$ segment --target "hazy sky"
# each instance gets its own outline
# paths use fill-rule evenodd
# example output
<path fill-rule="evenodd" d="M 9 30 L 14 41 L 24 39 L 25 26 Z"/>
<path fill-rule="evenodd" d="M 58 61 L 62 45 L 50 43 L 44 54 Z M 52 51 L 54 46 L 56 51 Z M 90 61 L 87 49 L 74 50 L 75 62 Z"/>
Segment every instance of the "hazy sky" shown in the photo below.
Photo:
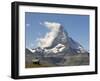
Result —
<path fill-rule="evenodd" d="M 47 21 L 50 22 L 54 22 L 62 24 L 62 25 L 67 32 L 68 32 L 69 36 L 73 38 L 73 39 L 81 44 L 84 48 L 88 50 L 89 48 L 89 16 L 87 15 L 88 16 L 84 15 L 86 16 L 82 15 L 78 15 L 64 14 L 58 14 L 42 13 L 37 13 L 29 12 L 25 12 L 25 30 L 26 34 L 25 32 L 26 36 L 25 34 L 26 47 L 28 48 L 32 48 L 36 47 L 37 43 L 37 39 L 45 36 L 45 35 L 49 30 L 45 27 L 42 25 L 42 23 Z"/>

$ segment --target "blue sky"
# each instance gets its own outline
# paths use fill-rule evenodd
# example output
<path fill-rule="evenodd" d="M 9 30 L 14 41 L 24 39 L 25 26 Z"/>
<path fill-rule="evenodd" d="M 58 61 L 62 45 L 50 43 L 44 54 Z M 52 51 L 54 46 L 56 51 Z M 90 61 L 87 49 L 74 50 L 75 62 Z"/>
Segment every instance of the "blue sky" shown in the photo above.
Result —
<path fill-rule="evenodd" d="M 46 21 L 50 22 L 54 22 L 61 23 L 64 28 L 68 33 L 70 37 L 71 37 L 76 41 L 80 43 L 84 48 L 88 50 L 89 48 L 89 16 L 87 15 L 75 15 L 71 14 L 73 15 L 69 14 L 58 14 L 42 13 L 37 13 L 29 12 L 25 12 L 25 33 L 26 31 L 25 35 L 26 47 L 28 48 L 32 48 L 36 47 L 36 43 L 37 43 L 36 39 L 39 38 L 43 37 L 49 30 L 45 27 L 42 25 L 40 24 Z"/>

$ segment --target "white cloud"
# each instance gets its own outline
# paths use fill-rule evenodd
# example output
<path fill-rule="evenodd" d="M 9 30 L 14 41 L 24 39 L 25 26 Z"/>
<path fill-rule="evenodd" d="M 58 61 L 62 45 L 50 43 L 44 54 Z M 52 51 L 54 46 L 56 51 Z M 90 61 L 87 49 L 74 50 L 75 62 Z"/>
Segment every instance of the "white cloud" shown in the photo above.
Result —
<path fill-rule="evenodd" d="M 27 23 L 26 26 L 29 27 L 31 25 Z"/>
<path fill-rule="evenodd" d="M 41 21 L 39 24 L 42 25 Z"/>
<path fill-rule="evenodd" d="M 55 22 L 51 22 L 45 21 L 44 24 L 46 27 L 53 31 L 54 31 L 58 32 L 61 24 Z"/>
<path fill-rule="evenodd" d="M 52 31 L 49 32 L 47 33 L 46 34 L 43 38 L 39 38 L 38 41 L 38 46 L 42 47 L 45 48 L 43 47 L 48 47 L 52 45 L 52 43 L 55 38 L 56 37 L 57 37 L 59 31 L 61 26 L 61 24 L 55 22 L 51 22 L 45 21 L 44 23 L 40 23 Z"/>

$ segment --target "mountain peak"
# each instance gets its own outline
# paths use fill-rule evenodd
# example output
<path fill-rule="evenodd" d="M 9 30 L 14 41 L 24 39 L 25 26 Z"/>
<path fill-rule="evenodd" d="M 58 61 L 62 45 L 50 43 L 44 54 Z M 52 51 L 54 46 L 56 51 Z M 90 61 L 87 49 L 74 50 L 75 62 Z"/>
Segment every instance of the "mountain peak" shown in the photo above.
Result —
<path fill-rule="evenodd" d="M 52 30 L 50 32 L 46 33 L 47 34 L 43 37 L 45 38 L 40 38 L 38 45 L 38 47 L 45 49 L 52 49 L 57 47 L 55 46 L 59 46 L 64 45 L 64 47 L 68 50 L 73 49 L 71 50 L 77 51 L 77 49 L 79 53 L 79 51 L 83 53 L 83 52 L 87 52 L 86 51 L 82 46 L 83 45 L 81 45 L 70 37 L 68 34 L 68 33 L 65 29 L 64 31 L 64 27 L 59 23 L 53 22 L 46 22 L 48 21 L 44 22 L 44 26 L 50 30 Z"/>

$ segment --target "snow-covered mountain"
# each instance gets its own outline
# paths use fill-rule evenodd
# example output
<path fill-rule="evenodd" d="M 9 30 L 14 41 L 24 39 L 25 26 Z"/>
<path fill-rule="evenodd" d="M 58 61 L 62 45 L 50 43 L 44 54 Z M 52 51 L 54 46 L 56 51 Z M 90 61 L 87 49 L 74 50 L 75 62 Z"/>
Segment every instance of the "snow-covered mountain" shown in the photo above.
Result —
<path fill-rule="evenodd" d="M 30 50 L 30 53 L 33 53 L 33 56 L 37 58 L 42 59 L 42 61 L 43 61 L 45 57 L 51 57 L 49 58 L 53 57 L 52 58 L 56 57 L 58 60 L 58 58 L 63 59 L 67 57 L 68 56 L 70 56 L 80 54 L 88 54 L 88 52 L 84 49 L 82 45 L 77 42 L 69 36 L 67 31 L 65 31 L 62 25 L 58 23 L 55 23 L 45 22 L 44 25 L 51 30 L 51 31 L 44 36 L 44 38 L 40 38 L 38 45 L 38 47 L 33 49 L 27 49 L 29 53 Z"/>
<path fill-rule="evenodd" d="M 49 53 L 47 52 L 57 53 L 62 52 L 66 50 L 67 51 L 69 51 L 69 55 L 70 54 L 75 53 L 83 53 L 87 52 L 83 47 L 82 45 L 81 45 L 73 39 L 68 35 L 68 32 L 66 32 L 61 24 L 57 23 L 44 22 L 46 23 L 44 23 L 51 31 L 50 32 L 46 34 L 44 38 L 40 38 L 39 43 L 39 47 L 34 49 L 30 49 L 30 51 L 34 53 L 34 52 L 38 51 L 42 51 L 43 49 L 43 51 Z M 72 50 L 75 52 L 72 52 L 70 51 L 68 50 Z"/>

